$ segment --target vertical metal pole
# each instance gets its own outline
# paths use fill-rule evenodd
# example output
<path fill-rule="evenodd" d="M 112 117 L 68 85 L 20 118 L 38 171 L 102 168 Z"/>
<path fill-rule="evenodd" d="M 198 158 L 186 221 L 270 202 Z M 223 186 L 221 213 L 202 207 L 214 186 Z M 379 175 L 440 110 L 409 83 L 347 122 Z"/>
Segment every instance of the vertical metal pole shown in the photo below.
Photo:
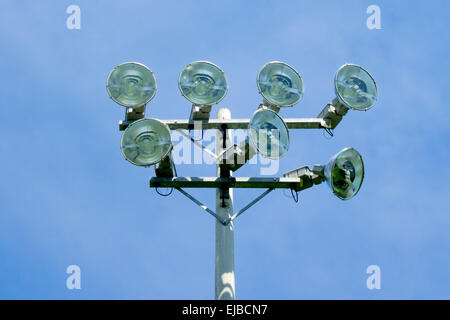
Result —
<path fill-rule="evenodd" d="M 235 300 L 235 285 L 234 262 L 234 226 L 233 222 L 225 226 L 215 219 L 215 300 Z M 220 189 L 216 189 L 216 214 L 226 220 L 233 215 L 233 190 L 229 188 L 224 188 Z M 225 138 L 225 146 L 228 147 L 231 145 L 231 130 L 224 128 L 221 130 L 217 130 L 216 139 L 216 151 L 218 155 L 223 150 Z M 217 118 L 220 120 L 231 120 L 231 114 L 230 109 L 222 108 L 219 109 Z M 231 171 L 222 169 L 217 165 L 216 169 L 218 177 L 223 176 L 231 176 Z"/>

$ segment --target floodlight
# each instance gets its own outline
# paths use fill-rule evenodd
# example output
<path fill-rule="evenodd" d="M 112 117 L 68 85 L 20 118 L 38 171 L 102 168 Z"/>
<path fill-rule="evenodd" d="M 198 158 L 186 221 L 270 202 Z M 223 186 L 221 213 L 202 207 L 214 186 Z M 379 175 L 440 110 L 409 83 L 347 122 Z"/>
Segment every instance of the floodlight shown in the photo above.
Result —
<path fill-rule="evenodd" d="M 265 108 L 259 108 L 253 115 L 249 123 L 249 135 L 251 143 L 255 148 L 263 157 L 271 159 L 277 159 L 285 155 L 289 148 L 289 134 L 287 126 L 280 116 L 275 111 Z"/>
<path fill-rule="evenodd" d="M 285 107 L 292 106 L 298 102 L 302 98 L 304 90 L 302 79 L 300 75 L 291 67 L 283 62 L 274 61 L 266 64 L 263 67 L 260 71 L 257 78 L 257 84 L 259 92 L 268 103 L 281 107 Z"/>
<path fill-rule="evenodd" d="M 335 76 L 335 89 L 338 100 L 344 105 L 355 110 L 368 110 L 377 102 L 377 89 L 375 81 L 369 73 L 360 66 L 352 64 L 345 64 L 339 68 Z"/>
<path fill-rule="evenodd" d="M 166 124 L 156 119 L 140 119 L 130 124 L 125 131 L 121 140 L 121 149 L 122 153 L 126 159 L 133 164 L 139 166 L 149 166 L 158 163 L 168 155 L 172 148 L 170 131 Z"/>
<path fill-rule="evenodd" d="M 198 61 L 189 64 L 184 68 L 180 75 L 178 83 L 180 91 L 184 97 L 195 105 L 211 105 L 216 104 L 224 98 L 228 89 L 227 81 L 224 73 L 220 68 L 211 62 L 203 61 Z"/>
<path fill-rule="evenodd" d="M 109 95 L 116 103 L 125 107 L 139 107 L 144 106 L 154 97 L 157 88 L 155 76 L 151 70 L 141 63 L 133 62 L 128 62 L 116 66 L 110 73 L 107 79 L 106 87 Z"/>
<path fill-rule="evenodd" d="M 364 177 L 364 167 L 361 155 L 354 148 L 345 148 L 331 158 L 326 166 L 324 171 L 326 180 L 336 196 L 343 200 L 347 200 L 356 195 L 360 188 Z"/>

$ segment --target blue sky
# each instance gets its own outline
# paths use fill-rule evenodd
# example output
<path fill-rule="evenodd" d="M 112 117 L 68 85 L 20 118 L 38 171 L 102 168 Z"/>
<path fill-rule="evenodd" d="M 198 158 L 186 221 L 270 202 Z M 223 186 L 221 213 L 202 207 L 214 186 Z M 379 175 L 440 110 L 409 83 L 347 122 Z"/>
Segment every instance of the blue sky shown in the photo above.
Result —
<path fill-rule="evenodd" d="M 1 79 L 1 134 L 0 147 L 2 170 L 0 186 L 0 299 L 210 299 L 214 297 L 214 220 L 178 192 L 165 199 L 147 187 L 154 170 L 132 166 L 120 155 L 118 122 L 124 111 L 107 97 L 104 80 L 115 65 L 127 61 L 141 61 L 155 72 L 159 90 L 147 109 L 147 116 L 163 119 L 187 118 L 191 107 L 177 89 L 178 74 L 189 61 L 211 60 L 226 72 L 230 89 L 224 100 L 212 109 L 214 115 L 220 106 L 230 108 L 233 118 L 249 118 L 260 102 L 255 80 L 259 68 L 271 59 L 288 62 L 303 76 L 305 95 L 299 104 L 280 113 L 283 117 L 314 117 L 333 97 L 333 75 L 340 65 L 349 61 L 364 66 L 377 80 L 379 101 L 369 112 L 350 111 L 335 131 L 334 138 L 327 140 L 320 130 L 292 130 L 289 154 L 280 161 L 280 173 L 299 166 L 325 162 L 341 148 L 352 146 L 362 154 L 367 174 L 359 194 L 350 201 L 340 201 L 324 183 L 301 193 L 298 205 L 281 191 L 273 192 L 236 221 L 235 247 L 236 295 L 238 299 L 450 299 L 450 214 L 448 207 L 450 170 L 448 166 L 450 139 L 448 98 L 449 42 L 448 1 L 415 2 L 411 1 L 184 1 L 2 1 L 0 17 Z M 180 176 L 214 176 L 215 166 L 185 165 L 177 167 Z M 81 266 L 82 290 L 66 289 L 66 267 L 73 264 Z M 381 290 L 366 289 L 366 267 L 373 264 L 381 267 Z M 66 29 L 67 7 L 73 3 L 81 7 L 81 30 Z M 368 30 L 366 8 L 373 3 L 380 7 L 382 30 Z M 235 191 L 236 211 L 258 194 L 258 190 Z M 213 208 L 214 190 L 193 190 L 193 194 Z M 236 176 L 259 176 L 259 166 L 252 164 L 237 171 Z"/>

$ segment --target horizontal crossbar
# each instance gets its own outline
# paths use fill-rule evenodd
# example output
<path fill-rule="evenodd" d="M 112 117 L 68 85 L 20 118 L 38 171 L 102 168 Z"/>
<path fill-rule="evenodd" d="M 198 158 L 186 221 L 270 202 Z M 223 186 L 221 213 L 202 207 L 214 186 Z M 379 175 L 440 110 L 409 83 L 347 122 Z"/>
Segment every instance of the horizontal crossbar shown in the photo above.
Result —
<path fill-rule="evenodd" d="M 180 177 L 166 178 L 154 177 L 150 179 L 150 187 L 185 188 L 219 188 L 223 187 L 234 188 L 271 188 L 276 189 L 281 188 L 298 190 L 302 189 L 303 183 L 300 178 L 267 178 L 251 177 L 253 178 L 239 177 L 224 178 L 216 177 Z"/>
<path fill-rule="evenodd" d="M 199 121 L 201 124 L 201 129 L 205 130 L 208 129 L 221 129 L 224 125 L 228 129 L 248 129 L 250 119 L 235 119 L 225 120 L 211 119 L 206 121 Z M 329 126 L 324 119 L 320 118 L 284 118 L 285 123 L 289 129 L 315 129 L 326 128 Z M 182 129 L 186 130 L 190 129 L 194 129 L 193 124 L 188 121 L 190 120 L 161 120 L 172 130 Z"/>

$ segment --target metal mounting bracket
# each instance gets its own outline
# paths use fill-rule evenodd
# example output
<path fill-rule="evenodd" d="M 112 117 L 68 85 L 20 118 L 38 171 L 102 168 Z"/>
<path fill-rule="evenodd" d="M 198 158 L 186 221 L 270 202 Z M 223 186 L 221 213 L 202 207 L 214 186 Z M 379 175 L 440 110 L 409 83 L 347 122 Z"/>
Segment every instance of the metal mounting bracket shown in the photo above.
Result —
<path fill-rule="evenodd" d="M 232 215 L 231 217 L 226 220 L 223 219 L 219 216 L 213 211 L 201 202 L 191 195 L 182 189 L 178 187 L 174 188 L 196 204 L 201 208 L 214 217 L 222 224 L 225 226 L 230 224 L 233 221 L 240 215 L 246 211 L 260 200 L 263 198 L 272 191 L 274 190 L 274 188 L 270 188 L 268 189 L 245 206 L 240 210 Z"/>

